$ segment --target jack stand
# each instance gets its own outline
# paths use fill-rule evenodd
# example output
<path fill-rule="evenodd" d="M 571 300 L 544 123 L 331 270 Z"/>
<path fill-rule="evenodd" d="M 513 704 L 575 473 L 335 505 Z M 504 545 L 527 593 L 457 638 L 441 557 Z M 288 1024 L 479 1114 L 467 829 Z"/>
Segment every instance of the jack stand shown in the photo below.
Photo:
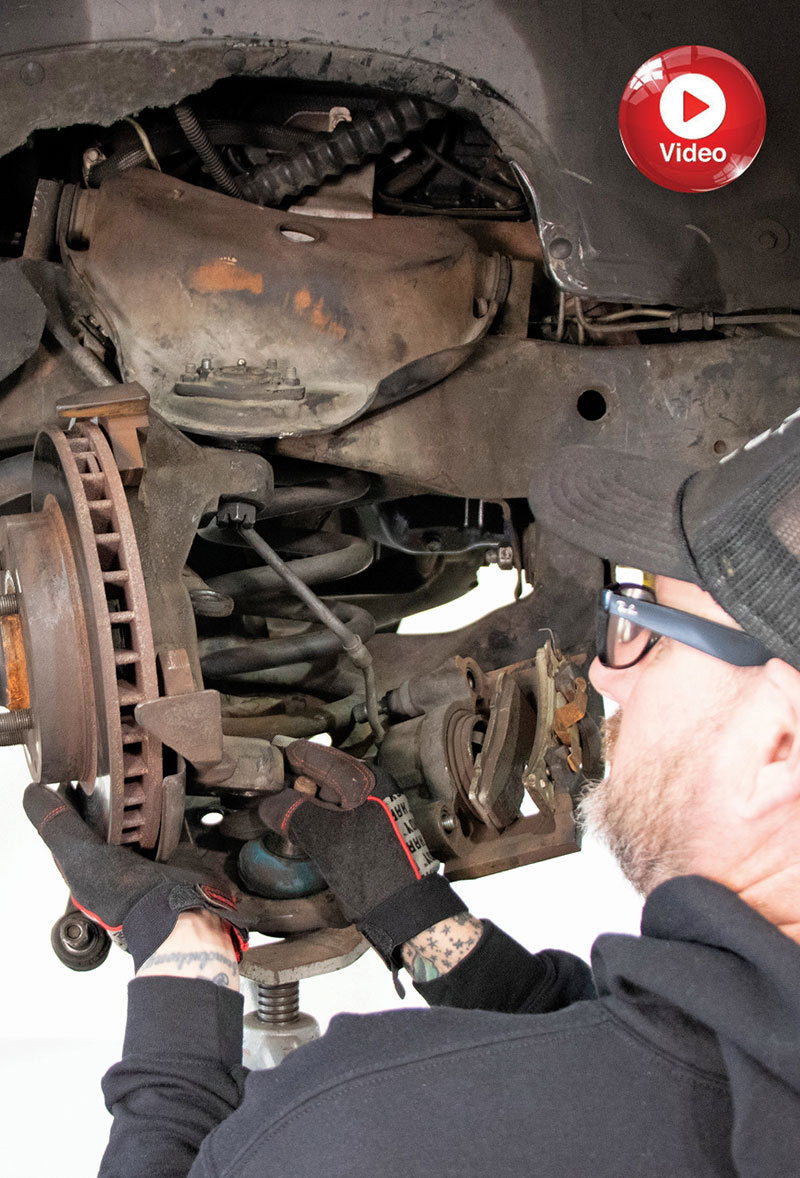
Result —
<path fill-rule="evenodd" d="M 257 1009 L 247 1014 L 244 1019 L 243 1062 L 250 1069 L 263 1069 L 276 1066 L 294 1049 L 319 1037 L 319 1027 L 316 1018 L 299 1010 L 299 983 L 302 979 L 336 971 L 356 961 L 367 950 L 367 943 L 353 926 L 342 929 L 325 929 L 306 935 L 254 947 L 245 954 L 240 967 L 241 974 L 257 984 Z"/>

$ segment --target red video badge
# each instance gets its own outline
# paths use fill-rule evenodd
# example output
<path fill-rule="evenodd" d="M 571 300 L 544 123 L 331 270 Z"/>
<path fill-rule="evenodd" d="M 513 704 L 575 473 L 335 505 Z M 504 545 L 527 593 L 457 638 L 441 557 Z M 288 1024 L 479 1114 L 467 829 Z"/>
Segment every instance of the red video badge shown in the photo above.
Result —
<path fill-rule="evenodd" d="M 619 111 L 620 136 L 628 156 L 641 173 L 660 186 L 679 192 L 706 192 L 730 184 L 750 166 L 762 145 L 766 124 L 765 100 L 754 78 L 742 64 L 725 52 L 702 46 L 682 46 L 650 57 L 633 75 L 623 93 Z"/>

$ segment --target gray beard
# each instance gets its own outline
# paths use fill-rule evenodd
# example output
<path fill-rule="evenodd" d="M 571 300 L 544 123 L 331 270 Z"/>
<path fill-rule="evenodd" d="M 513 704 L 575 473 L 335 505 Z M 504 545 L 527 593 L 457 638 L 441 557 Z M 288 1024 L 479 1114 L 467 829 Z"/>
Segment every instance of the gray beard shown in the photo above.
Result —
<path fill-rule="evenodd" d="M 643 750 L 634 773 L 627 768 L 614 769 L 613 763 L 621 722 L 621 711 L 617 713 L 603 725 L 605 754 L 610 767 L 607 777 L 598 782 L 590 783 L 579 804 L 578 819 L 582 828 L 605 844 L 617 861 L 625 876 L 641 895 L 646 895 L 667 878 L 691 873 L 693 853 L 692 824 L 697 783 L 703 774 L 700 759 L 702 752 L 697 740 L 668 743 L 669 733 L 661 750 Z"/>

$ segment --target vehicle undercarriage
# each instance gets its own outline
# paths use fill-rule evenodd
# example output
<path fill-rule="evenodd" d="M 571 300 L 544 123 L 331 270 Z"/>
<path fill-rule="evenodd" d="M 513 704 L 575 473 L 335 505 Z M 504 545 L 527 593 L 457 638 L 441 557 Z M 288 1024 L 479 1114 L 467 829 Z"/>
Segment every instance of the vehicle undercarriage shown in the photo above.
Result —
<path fill-rule="evenodd" d="M 323 735 L 356 756 L 373 757 L 399 780 L 425 838 L 450 879 L 471 878 L 579 849 L 572 808 L 586 776 L 601 772 L 600 700 L 588 685 L 596 594 L 609 570 L 538 526 L 525 497 L 535 466 L 575 441 L 704 467 L 797 407 L 797 183 L 772 165 L 698 204 L 630 180 L 626 159 L 600 166 L 586 138 L 570 148 L 542 110 L 554 97 L 515 3 L 485 6 L 520 37 L 504 80 L 493 52 L 481 68 L 473 31 L 443 2 L 447 68 L 417 30 L 405 48 L 381 22 L 356 33 L 346 13 L 329 35 L 303 33 L 304 5 L 277 6 L 277 31 L 244 37 L 234 26 L 161 34 L 113 25 L 51 44 L 13 43 L 0 62 L 8 108 L 2 137 L 0 480 L 2 569 L 3 741 L 24 744 L 34 780 L 73 784 L 89 822 L 108 839 L 165 860 L 192 846 L 229 879 L 249 927 L 300 948 L 322 930 L 342 930 L 314 959 L 343 962 L 354 946 L 325 881 L 259 823 L 258 799 L 283 785 L 285 741 Z M 462 596 L 489 562 L 514 571 L 534 592 L 459 632 L 419 637 L 395 633 L 403 617 Z M 108 947 L 96 926 L 69 910 L 54 930 L 54 948 L 73 969 L 99 965 Z M 774 102 L 776 138 L 783 127 L 779 95 Z"/>

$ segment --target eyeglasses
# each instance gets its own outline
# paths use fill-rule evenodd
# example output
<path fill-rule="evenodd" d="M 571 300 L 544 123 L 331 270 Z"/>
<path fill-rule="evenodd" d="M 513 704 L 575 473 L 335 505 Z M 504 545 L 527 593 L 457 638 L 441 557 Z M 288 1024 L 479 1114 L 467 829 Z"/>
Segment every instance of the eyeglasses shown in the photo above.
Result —
<path fill-rule="evenodd" d="M 626 584 L 612 584 L 601 591 L 597 612 L 597 653 L 602 665 L 615 669 L 629 668 L 641 660 L 663 635 L 736 666 L 761 666 L 775 656 L 758 640 L 743 631 L 656 603 L 655 592 L 645 586 Z"/>

